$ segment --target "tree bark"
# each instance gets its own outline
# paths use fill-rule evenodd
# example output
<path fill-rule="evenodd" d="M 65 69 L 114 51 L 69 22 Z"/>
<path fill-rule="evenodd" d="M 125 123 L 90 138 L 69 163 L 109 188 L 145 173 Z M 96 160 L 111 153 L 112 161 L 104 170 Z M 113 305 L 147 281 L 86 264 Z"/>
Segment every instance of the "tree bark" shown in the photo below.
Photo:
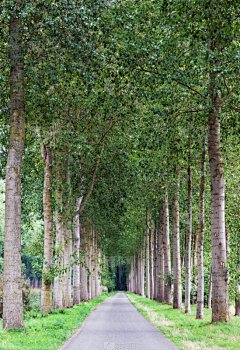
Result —
<path fill-rule="evenodd" d="M 171 303 L 171 255 L 170 248 L 169 227 L 169 215 L 168 200 L 168 196 L 167 191 L 164 197 L 164 226 L 163 224 L 164 232 L 163 236 L 164 254 L 164 276 L 165 280 L 164 293 L 164 301 L 167 303 Z"/>
<path fill-rule="evenodd" d="M 187 178 L 188 186 L 188 223 L 187 227 L 186 248 L 186 260 L 185 264 L 186 268 L 185 291 L 185 313 L 191 313 L 190 302 L 190 293 L 191 287 L 190 283 L 191 275 L 191 265 L 190 267 L 191 259 L 191 245 L 192 225 L 192 177 L 190 163 L 188 166 L 188 174 Z M 190 160 L 190 154 L 189 156 L 189 162 Z"/>
<path fill-rule="evenodd" d="M 73 219 L 73 229 L 74 245 L 73 249 L 75 257 L 76 263 L 74 263 L 73 268 L 73 305 L 80 304 L 80 270 L 79 259 L 80 253 L 79 255 L 80 246 L 81 226 L 80 227 L 79 215 L 75 215 Z M 75 202 L 75 206 L 78 208 L 81 202 L 81 198 L 80 198 Z"/>
<path fill-rule="evenodd" d="M 88 237 L 87 254 L 87 260 L 89 273 L 88 276 L 88 299 L 91 300 L 92 298 L 92 278 L 91 280 L 92 266 L 91 251 L 90 234 L 90 230 L 88 230 Z"/>
<path fill-rule="evenodd" d="M 53 224 L 52 196 L 53 174 L 52 164 L 53 158 L 52 150 L 49 145 L 43 145 L 43 156 L 45 165 L 44 178 L 43 202 L 44 224 L 44 255 L 43 268 L 42 281 L 41 304 L 41 312 L 44 314 L 52 312 L 52 281 L 51 270 L 53 258 L 53 243 L 54 239 Z"/>
<path fill-rule="evenodd" d="M 158 290 L 158 280 L 157 275 L 158 277 L 159 265 L 158 267 L 159 260 L 157 252 L 157 246 L 158 230 L 156 221 L 155 219 L 154 228 L 154 300 L 157 300 Z"/>
<path fill-rule="evenodd" d="M 91 273 L 90 277 L 91 281 L 91 298 L 94 299 L 95 297 L 95 282 L 94 278 L 95 274 L 95 262 L 94 247 L 94 243 L 93 230 L 92 232 L 92 237 L 90 243 L 90 248 L 91 264 Z"/>
<path fill-rule="evenodd" d="M 239 261 L 237 265 L 238 273 L 238 277 L 236 281 L 236 288 L 235 305 L 235 316 L 236 316 L 240 317 L 240 277 L 239 279 L 240 271 L 240 266 Z M 238 248 L 237 253 L 239 260 L 240 258 L 240 234 L 239 236 L 238 243 Z"/>
<path fill-rule="evenodd" d="M 150 286 L 149 271 L 150 273 L 149 264 L 149 222 L 150 216 L 148 212 L 146 215 L 146 226 L 147 224 L 146 233 L 146 297 L 149 298 L 150 298 Z"/>
<path fill-rule="evenodd" d="M 141 250 L 141 276 L 140 295 L 143 296 L 144 296 L 144 265 L 145 261 L 144 256 L 144 245 L 143 248 Z"/>
<path fill-rule="evenodd" d="M 70 198 L 71 194 L 70 185 L 70 153 L 68 153 L 67 164 L 67 169 L 65 182 L 66 188 L 66 195 L 67 197 L 65 205 L 65 209 L 64 232 L 64 267 L 65 273 L 64 271 L 63 282 L 63 308 L 72 307 L 71 296 L 71 276 L 72 268 L 70 263 L 72 256 L 72 236 L 70 216 Z"/>
<path fill-rule="evenodd" d="M 153 231 L 154 230 L 150 229 L 149 240 L 149 246 L 150 264 L 150 299 L 153 300 L 154 296 L 154 275 L 153 258 Z"/>
<path fill-rule="evenodd" d="M 25 139 L 25 117 L 24 94 L 24 64 L 23 51 L 21 45 L 22 40 L 21 35 L 21 17 L 18 13 L 20 10 L 21 0 L 14 0 L 15 9 L 10 17 L 9 28 L 10 78 L 10 140 L 6 170 L 5 215 L 4 259 L 3 297 L 3 329 L 16 328 L 24 328 L 21 271 L 21 170 Z"/>
<path fill-rule="evenodd" d="M 63 260 L 64 238 L 63 216 L 62 212 L 63 202 L 62 194 L 63 174 L 63 164 L 61 163 L 61 159 L 57 159 L 57 168 L 56 173 L 57 180 L 56 197 L 57 201 L 56 216 L 56 247 L 57 255 L 56 263 L 60 271 L 58 276 L 54 280 L 54 285 L 53 306 L 54 309 L 63 309 L 63 293 L 62 278 Z"/>
<path fill-rule="evenodd" d="M 135 286 L 135 278 L 134 271 L 135 261 L 135 257 L 134 255 L 132 262 L 132 285 L 133 289 L 132 287 L 132 293 L 136 293 Z"/>
<path fill-rule="evenodd" d="M 87 301 L 88 299 L 88 295 L 87 276 L 87 267 L 86 269 L 87 264 L 87 260 L 86 253 L 87 253 L 85 241 L 85 228 L 82 227 L 81 231 L 80 242 L 81 255 L 81 259 L 83 259 L 80 266 L 80 272 L 81 290 L 81 300 L 83 301 Z M 82 258 L 85 256 L 85 259 Z"/>
<path fill-rule="evenodd" d="M 211 267 L 210 279 L 209 284 L 208 299 L 208 309 L 211 309 L 212 291 L 212 269 Z"/>
<path fill-rule="evenodd" d="M 135 272 L 134 270 L 135 278 L 135 286 L 136 290 L 135 288 L 135 293 L 138 294 L 138 260 L 136 256 L 135 259 Z"/>
<path fill-rule="evenodd" d="M 72 255 L 72 238 L 71 225 L 69 221 L 68 220 L 64 229 L 65 246 L 64 251 L 64 268 L 65 270 L 63 278 L 63 307 L 65 308 L 72 307 L 71 296 L 71 273 L 72 269 L 70 263 L 70 262 Z"/>
<path fill-rule="evenodd" d="M 173 201 L 172 214 L 173 219 L 172 226 L 173 253 L 173 283 L 174 287 L 173 298 L 173 309 L 182 309 L 182 296 L 181 273 L 181 268 L 180 245 L 180 241 L 179 218 L 179 197 L 180 175 L 179 168 L 176 164 L 175 169 L 176 181 L 174 191 Z"/>
<path fill-rule="evenodd" d="M 160 220 L 159 239 L 159 254 L 160 260 L 159 264 L 160 268 L 159 272 L 160 276 L 159 281 L 159 292 L 158 301 L 162 303 L 164 302 L 165 287 L 164 278 L 165 273 L 164 272 L 164 265 L 165 267 L 164 260 L 164 242 L 163 244 L 164 236 L 164 211 L 163 204 L 162 202 L 160 209 Z"/>
<path fill-rule="evenodd" d="M 211 176 L 211 226 L 212 248 L 212 322 L 229 322 L 230 320 L 228 293 L 228 283 L 226 263 L 226 248 L 225 225 L 225 194 L 224 171 L 220 140 L 220 127 L 221 105 L 221 94 L 217 86 L 217 72 L 213 69 L 210 73 L 210 95 L 212 106 L 209 113 L 208 151 Z M 212 46 L 212 50 L 215 51 L 216 47 L 213 39 Z M 220 66 L 220 62 L 216 62 L 216 66 Z"/>
<path fill-rule="evenodd" d="M 204 237 L 205 229 L 204 208 L 205 190 L 206 168 L 206 141 L 204 137 L 203 144 L 202 152 L 201 171 L 200 196 L 199 197 L 199 226 L 198 249 L 198 283 L 197 302 L 196 319 L 203 319 L 204 301 L 204 282 L 203 259 L 203 251 Z"/>
<path fill-rule="evenodd" d="M 99 282 L 98 284 L 99 278 L 98 272 L 99 270 L 99 254 L 100 254 L 98 249 L 97 246 L 97 241 L 96 244 L 96 257 L 97 259 L 95 265 L 95 297 L 97 298 L 99 294 Z"/>
<path fill-rule="evenodd" d="M 131 257 L 130 265 L 129 280 L 129 290 L 132 294 L 133 290 L 132 275 L 132 269 L 133 261 Z"/>
<path fill-rule="evenodd" d="M 138 265 L 137 263 L 138 271 L 138 294 L 141 295 L 141 250 L 139 249 L 137 260 L 138 260 Z"/>

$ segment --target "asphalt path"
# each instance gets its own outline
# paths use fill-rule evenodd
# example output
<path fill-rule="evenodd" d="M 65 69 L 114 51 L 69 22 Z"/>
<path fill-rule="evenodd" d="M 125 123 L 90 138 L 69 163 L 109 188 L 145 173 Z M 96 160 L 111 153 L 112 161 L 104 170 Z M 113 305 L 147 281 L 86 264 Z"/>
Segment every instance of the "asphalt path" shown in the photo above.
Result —
<path fill-rule="evenodd" d="M 85 321 L 79 332 L 69 340 L 65 344 L 60 350 L 176 350 L 180 350 L 140 313 L 137 310 L 131 303 L 123 292 L 120 292 L 106 300 L 94 310 L 90 316 Z"/>

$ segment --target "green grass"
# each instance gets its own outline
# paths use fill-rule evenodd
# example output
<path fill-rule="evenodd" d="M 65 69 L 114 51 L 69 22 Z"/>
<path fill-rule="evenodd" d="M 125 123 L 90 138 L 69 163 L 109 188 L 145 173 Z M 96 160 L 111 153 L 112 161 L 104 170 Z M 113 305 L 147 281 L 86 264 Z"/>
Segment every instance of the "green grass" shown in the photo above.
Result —
<path fill-rule="evenodd" d="M 185 314 L 183 310 L 173 310 L 172 305 L 162 304 L 131 293 L 126 293 L 129 299 L 136 308 L 167 337 L 182 350 L 199 350 L 210 349 L 214 350 L 223 349 L 240 349 L 240 318 L 238 317 L 232 316 L 232 323 L 219 323 L 211 324 L 211 310 L 204 309 L 204 320 L 195 319 L 196 313 L 196 306 L 191 306 L 191 314 Z"/>
<path fill-rule="evenodd" d="M 110 293 L 89 301 L 65 310 L 58 310 L 51 314 L 46 316 L 44 316 L 37 312 L 32 310 L 25 314 L 24 324 L 25 322 L 26 331 L 16 329 L 5 331 L 2 330 L 2 320 L 0 320 L 0 349 L 3 350 L 56 350 L 73 334 L 76 329 L 80 327 L 85 318 L 101 303 L 107 298 L 115 294 L 116 293 Z"/>

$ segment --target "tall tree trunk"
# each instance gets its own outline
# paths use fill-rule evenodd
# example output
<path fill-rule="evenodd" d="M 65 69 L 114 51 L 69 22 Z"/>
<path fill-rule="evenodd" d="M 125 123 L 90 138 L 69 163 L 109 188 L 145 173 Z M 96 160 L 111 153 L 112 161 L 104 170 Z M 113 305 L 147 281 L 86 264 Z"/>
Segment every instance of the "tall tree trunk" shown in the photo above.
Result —
<path fill-rule="evenodd" d="M 91 298 L 94 299 L 95 297 L 95 279 L 94 281 L 95 273 L 95 263 L 94 246 L 94 232 L 92 229 L 92 235 L 90 243 L 90 247 L 91 265 L 91 277 L 90 275 L 91 283 Z"/>
<path fill-rule="evenodd" d="M 160 220 L 159 239 L 159 254 L 160 258 L 159 269 L 159 276 L 160 274 L 159 283 L 159 292 L 158 301 L 162 303 L 164 302 L 165 289 L 164 276 L 165 275 L 164 270 L 164 265 L 165 267 L 164 260 L 164 242 L 163 244 L 164 236 L 164 210 L 163 203 L 161 203 L 160 210 Z"/>
<path fill-rule="evenodd" d="M 154 270 L 153 263 L 153 231 L 151 227 L 149 237 L 149 246 L 150 264 L 150 299 L 153 300 L 154 296 L 154 279 L 153 268 Z"/>
<path fill-rule="evenodd" d="M 235 305 L 235 316 L 236 316 L 240 317 L 240 278 L 238 277 L 236 281 L 236 288 Z M 239 236 L 238 243 L 238 248 L 237 253 L 239 260 L 240 258 L 240 234 Z M 239 262 L 237 266 L 238 270 L 238 274 L 240 275 L 240 264 Z"/>
<path fill-rule="evenodd" d="M 183 241 L 182 244 L 182 249 L 181 262 L 181 266 L 184 267 L 185 267 L 185 263 L 186 249 L 186 240 L 187 234 L 185 231 L 185 236 Z"/>
<path fill-rule="evenodd" d="M 72 270 L 70 262 L 72 255 L 72 236 L 70 216 L 70 207 L 69 209 L 71 192 L 70 187 L 70 153 L 68 154 L 67 163 L 67 169 L 65 182 L 67 199 L 65 205 L 65 209 L 66 209 L 65 213 L 64 228 L 64 242 L 65 240 L 64 249 L 64 270 L 65 270 L 63 278 L 63 307 L 65 308 L 70 307 L 72 306 L 71 299 L 71 274 Z"/>
<path fill-rule="evenodd" d="M 192 233 L 193 240 L 192 245 L 192 283 L 193 287 L 192 288 L 192 296 L 193 304 L 197 303 L 197 256 L 198 238 L 198 230 L 193 228 Z"/>
<path fill-rule="evenodd" d="M 149 271 L 150 273 L 149 264 L 149 222 L 150 216 L 148 212 L 146 215 L 146 226 L 147 224 L 146 231 L 146 297 L 149 298 L 150 298 L 150 286 Z"/>
<path fill-rule="evenodd" d="M 95 297 L 97 298 L 99 294 L 99 282 L 98 284 L 99 278 L 98 272 L 99 270 L 99 258 L 100 256 L 99 251 L 97 247 L 97 241 L 96 243 L 96 255 L 95 272 Z"/>
<path fill-rule="evenodd" d="M 191 287 L 190 283 L 191 275 L 191 265 L 190 267 L 191 259 L 191 245 L 192 225 L 192 177 L 190 163 L 188 166 L 188 174 L 187 178 L 188 188 L 188 223 L 187 227 L 186 248 L 186 260 L 185 264 L 186 268 L 185 292 L 185 313 L 191 313 L 190 302 L 190 293 Z M 190 162 L 190 154 L 189 156 L 189 164 Z"/>
<path fill-rule="evenodd" d="M 88 236 L 88 240 L 87 253 L 88 257 L 87 259 L 88 265 L 87 265 L 89 270 L 88 279 L 88 299 L 91 300 L 92 298 L 92 278 L 91 280 L 92 267 L 91 250 L 90 236 Z M 90 231 L 88 231 L 88 234 L 90 234 Z"/>
<path fill-rule="evenodd" d="M 139 292 L 138 285 L 139 287 L 138 280 L 138 259 L 136 255 L 135 262 L 135 278 L 136 292 L 134 293 L 139 294 Z"/>
<path fill-rule="evenodd" d="M 133 289 L 133 293 L 136 293 L 135 278 L 135 256 L 133 257 L 132 268 L 132 281 Z"/>
<path fill-rule="evenodd" d="M 53 242 L 54 238 L 53 225 L 52 195 L 53 175 L 53 171 L 52 166 L 53 156 L 51 148 L 47 145 L 43 145 L 42 150 L 45 165 L 44 176 L 43 204 L 44 222 L 44 253 L 43 268 L 42 281 L 41 304 L 41 312 L 44 314 L 52 312 L 52 282 L 51 269 L 53 257 Z"/>
<path fill-rule="evenodd" d="M 193 234 L 194 238 L 193 247 L 193 264 L 192 262 L 194 277 L 193 275 L 194 279 L 194 281 L 197 277 L 197 257 L 198 247 L 198 243 L 199 235 L 197 230 L 195 229 L 194 228 L 194 232 Z"/>
<path fill-rule="evenodd" d="M 208 299 L 208 309 L 211 309 L 212 291 L 212 269 L 211 267 L 210 279 L 209 284 Z"/>
<path fill-rule="evenodd" d="M 164 295 L 164 301 L 167 303 L 171 303 L 171 257 L 170 248 L 169 227 L 169 215 L 168 200 L 168 196 L 167 191 L 164 197 L 164 226 L 163 224 L 164 232 L 163 240 L 164 250 L 164 276 L 165 280 Z"/>
<path fill-rule="evenodd" d="M 236 289 L 235 304 L 235 316 L 236 316 L 240 317 L 240 286 L 239 279 L 238 277 L 236 284 Z M 240 275 L 240 268 L 238 265 L 238 272 Z"/>
<path fill-rule="evenodd" d="M 132 264 L 132 293 L 135 293 L 135 278 L 134 271 L 135 261 L 135 257 L 133 257 Z"/>
<path fill-rule="evenodd" d="M 74 263 L 73 268 L 73 305 L 80 304 L 80 271 L 79 258 L 80 242 L 81 228 L 79 219 L 79 215 L 75 215 L 73 219 L 73 231 L 74 243 L 74 247 L 73 249 L 76 262 Z M 82 198 L 79 198 L 75 203 L 75 207 L 79 208 Z"/>
<path fill-rule="evenodd" d="M 130 267 L 129 278 L 130 283 L 129 286 L 129 290 L 132 294 L 133 290 L 132 273 L 133 267 L 132 269 L 133 261 L 131 257 Z"/>
<path fill-rule="evenodd" d="M 57 256 L 56 263 L 60 271 L 58 276 L 54 278 L 54 284 L 53 307 L 55 309 L 63 309 L 63 293 L 62 278 L 63 260 L 64 238 L 63 215 L 62 211 L 63 203 L 62 193 L 63 175 L 63 166 L 59 158 L 57 161 L 57 179 L 56 198 L 57 202 L 56 215 L 56 246 Z"/>
<path fill-rule="evenodd" d="M 83 260 L 80 265 L 80 272 L 81 290 L 81 298 L 79 298 L 83 301 L 87 301 L 88 300 L 88 296 L 87 277 L 87 267 L 86 269 L 87 263 L 87 256 L 86 258 L 87 251 L 85 241 L 85 232 L 86 234 L 85 227 L 84 229 L 81 225 L 80 247 L 81 253 L 81 260 Z M 85 256 L 85 259 L 82 258 Z"/>
<path fill-rule="evenodd" d="M 24 328 L 21 271 L 21 170 L 25 139 L 25 117 L 24 94 L 24 64 L 23 51 L 21 45 L 22 40 L 21 35 L 21 17 L 18 12 L 20 12 L 21 0 L 14 0 L 15 9 L 10 17 L 9 28 L 10 78 L 10 140 L 6 170 L 5 218 L 4 255 L 4 271 L 3 294 L 3 329 L 16 328 Z"/>
<path fill-rule="evenodd" d="M 67 221 L 67 223 L 64 229 L 65 244 L 64 255 L 64 268 L 65 270 L 63 278 L 63 307 L 65 308 L 70 307 L 72 306 L 71 299 L 71 273 L 72 269 L 70 263 L 70 262 L 72 255 L 72 238 L 71 225 L 69 221 Z"/>
<path fill-rule="evenodd" d="M 141 251 L 139 248 L 138 259 L 137 257 L 138 261 L 138 294 L 141 295 Z"/>
<path fill-rule="evenodd" d="M 220 135 L 221 98 L 221 94 L 218 87 L 217 74 L 216 70 L 212 70 L 210 73 L 210 95 L 212 106 L 209 115 L 208 149 L 211 177 L 211 226 L 212 248 L 212 322 L 229 322 L 230 320 L 228 293 L 228 283 L 226 263 L 226 248 L 225 225 L 225 191 L 224 172 L 223 161 L 221 152 Z M 214 40 L 212 40 L 211 48 L 215 55 L 216 48 Z M 220 62 L 216 62 L 216 66 L 220 66 Z"/>
<path fill-rule="evenodd" d="M 157 250 L 157 246 L 158 230 L 156 221 L 155 219 L 154 226 L 154 300 L 157 300 L 158 290 L 158 280 L 157 275 L 158 277 L 159 265 L 158 267 L 159 260 Z"/>
<path fill-rule="evenodd" d="M 180 245 L 180 241 L 179 218 L 179 197 L 180 175 L 179 168 L 176 164 L 175 169 L 176 180 L 173 199 L 172 215 L 173 219 L 172 226 L 173 253 L 173 282 L 174 286 L 173 299 L 173 309 L 182 309 L 182 296 L 181 273 L 181 268 Z"/>
<path fill-rule="evenodd" d="M 200 185 L 199 208 L 199 226 L 198 249 L 198 283 L 197 302 L 196 319 L 203 319 L 204 299 L 204 282 L 203 259 L 203 252 L 204 236 L 205 230 L 204 207 L 205 190 L 206 168 L 206 141 L 204 137 L 203 144 L 202 154 L 201 169 L 201 181 Z"/>
<path fill-rule="evenodd" d="M 237 285 L 237 290 L 235 300 L 235 316 L 236 316 L 240 317 L 240 288 L 239 281 Z"/>
<path fill-rule="evenodd" d="M 144 251 L 145 251 L 144 248 L 144 244 L 141 250 L 141 288 L 140 295 L 143 296 L 144 296 L 144 269 L 145 261 L 144 256 L 145 258 L 144 254 L 145 256 Z"/>
<path fill-rule="evenodd" d="M 160 248 L 160 241 L 161 237 L 160 230 L 160 225 L 157 226 L 156 236 L 157 234 L 156 243 L 156 254 L 157 258 L 156 275 L 156 293 L 155 300 L 159 301 L 160 297 L 160 273 L 161 275 L 160 268 L 161 261 Z"/>

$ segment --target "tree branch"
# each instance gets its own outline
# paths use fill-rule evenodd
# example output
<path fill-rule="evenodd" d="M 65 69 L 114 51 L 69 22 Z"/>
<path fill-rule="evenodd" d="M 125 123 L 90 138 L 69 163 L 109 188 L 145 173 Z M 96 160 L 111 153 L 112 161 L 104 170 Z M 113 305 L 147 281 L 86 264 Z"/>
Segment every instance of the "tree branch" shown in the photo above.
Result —
<path fill-rule="evenodd" d="M 206 99 L 206 97 L 205 97 L 197 90 L 181 82 L 177 80 L 173 79 L 175 81 L 179 84 L 189 89 L 198 94 L 203 98 Z"/>
<path fill-rule="evenodd" d="M 96 163 L 92 178 L 89 190 L 87 194 L 84 199 L 83 198 L 82 204 L 79 208 L 79 209 L 74 211 L 74 216 L 81 213 L 85 207 L 86 204 L 88 199 L 90 196 L 93 190 L 94 185 L 98 169 L 99 164 L 100 162 L 101 156 L 103 152 L 104 147 L 102 147 L 99 157 Z"/>
<path fill-rule="evenodd" d="M 95 168 L 93 173 L 91 182 L 89 190 L 84 199 L 82 199 L 82 205 L 76 210 L 74 210 L 74 216 L 81 213 L 85 207 L 86 204 L 88 199 L 90 196 L 93 190 L 99 165 L 104 148 L 104 142 L 107 134 L 111 129 L 113 125 L 113 122 L 111 121 L 110 125 L 106 132 L 103 135 L 100 141 L 101 142 L 103 142 L 103 145 L 97 161 L 95 165 Z"/>

